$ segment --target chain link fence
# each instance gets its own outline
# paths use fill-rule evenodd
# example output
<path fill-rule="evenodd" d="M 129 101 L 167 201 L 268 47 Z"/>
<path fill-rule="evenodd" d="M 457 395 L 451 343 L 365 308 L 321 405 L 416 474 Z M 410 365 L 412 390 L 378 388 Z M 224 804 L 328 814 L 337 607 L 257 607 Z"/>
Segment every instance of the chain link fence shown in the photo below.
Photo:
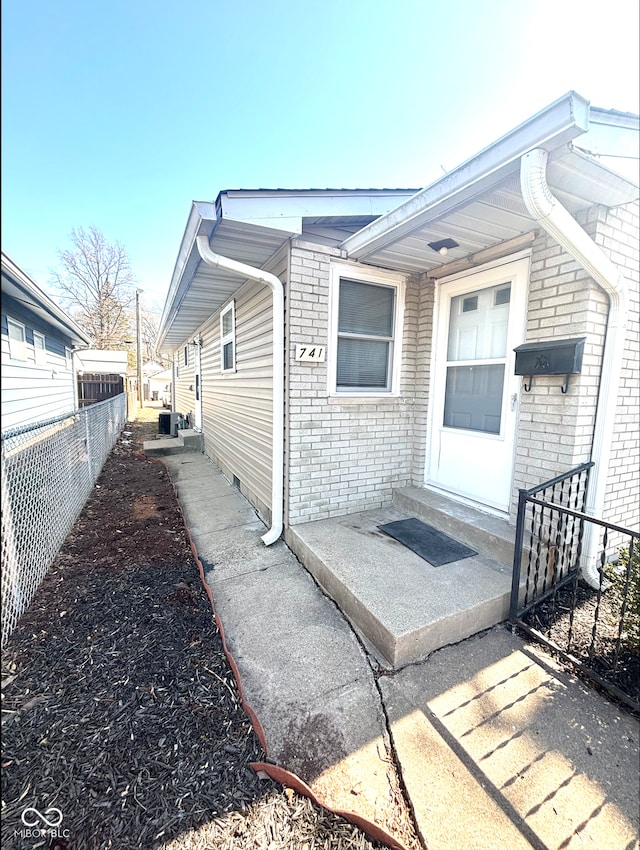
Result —
<path fill-rule="evenodd" d="M 1 524 L 1 569 L 2 619 L 1 639 L 3 648 L 22 612 L 27 608 L 63 542 L 81 511 L 126 420 L 126 393 L 45 422 L 6 431 L 1 436 L 2 515 Z"/>

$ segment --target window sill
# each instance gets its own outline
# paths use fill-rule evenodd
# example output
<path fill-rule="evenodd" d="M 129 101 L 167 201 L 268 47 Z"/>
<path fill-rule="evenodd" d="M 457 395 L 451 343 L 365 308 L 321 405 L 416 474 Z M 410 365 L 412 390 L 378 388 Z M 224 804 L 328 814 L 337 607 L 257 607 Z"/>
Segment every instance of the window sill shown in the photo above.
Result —
<path fill-rule="evenodd" d="M 328 396 L 326 401 L 330 404 L 343 404 L 352 405 L 373 404 L 378 405 L 381 403 L 393 404 L 404 403 L 403 397 L 397 393 L 376 394 L 372 393 L 368 394 L 335 393 Z"/>

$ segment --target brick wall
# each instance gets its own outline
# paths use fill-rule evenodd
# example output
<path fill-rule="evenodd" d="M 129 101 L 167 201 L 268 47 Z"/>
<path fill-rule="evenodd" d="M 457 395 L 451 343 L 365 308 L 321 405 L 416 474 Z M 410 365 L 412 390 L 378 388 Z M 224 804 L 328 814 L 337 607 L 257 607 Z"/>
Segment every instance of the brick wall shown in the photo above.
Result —
<path fill-rule="evenodd" d="M 547 235 L 543 233 L 533 244 L 526 337 L 526 342 L 586 336 L 582 373 L 571 377 L 568 394 L 561 394 L 561 376 L 534 377 L 531 392 L 521 392 L 514 475 L 513 508 L 517 499 L 517 489 L 531 487 L 590 459 L 608 312 L 608 297 L 577 263 Z M 591 237 L 602 247 L 621 270 L 626 271 L 632 294 L 632 318 L 627 333 L 627 355 L 623 373 L 623 386 L 618 406 L 619 412 L 609 474 L 606 519 L 621 524 L 629 523 L 634 513 L 637 526 L 638 461 L 638 250 L 637 246 L 638 206 L 634 204 L 617 210 L 595 208 L 577 219 Z"/>
<path fill-rule="evenodd" d="M 416 333 L 415 379 L 413 383 L 414 403 L 414 428 L 413 441 L 412 486 L 421 487 L 424 481 L 428 435 L 429 400 L 431 385 L 431 362 L 434 314 L 435 286 L 433 280 L 428 280 L 425 274 L 418 282 L 415 309 L 417 310 Z"/>
<path fill-rule="evenodd" d="M 329 314 L 330 262 L 345 260 L 338 250 L 294 239 L 290 256 L 290 276 L 286 302 L 287 315 L 286 358 L 287 404 L 286 448 L 288 489 L 285 520 L 289 525 L 374 508 L 390 502 L 393 487 L 422 486 L 428 437 L 428 413 L 435 285 L 425 277 L 408 279 L 406 288 L 400 397 L 361 399 L 329 397 L 327 363 L 295 362 L 295 343 L 329 344 Z M 521 391 L 515 453 L 512 517 L 515 513 L 518 488 L 529 488 L 590 459 L 608 311 L 608 296 L 561 247 L 542 231 L 532 248 L 526 336 L 526 342 L 586 336 L 582 373 L 571 377 L 568 393 L 561 393 L 564 376 L 534 376 L 531 392 Z M 631 319 L 627 332 L 627 346 L 609 474 L 605 519 L 636 528 L 638 524 L 638 472 L 640 465 L 638 442 L 639 399 L 638 278 L 638 203 L 612 210 L 594 209 L 577 220 L 627 276 L 631 298 Z"/>
<path fill-rule="evenodd" d="M 640 442 L 639 438 L 640 408 L 640 345 L 639 224 L 639 203 L 635 203 L 609 210 L 597 208 L 590 212 L 589 226 L 594 228 L 594 239 L 608 254 L 626 278 L 629 295 L 629 317 L 626 333 L 626 344 L 621 379 L 621 389 L 618 399 L 616 421 L 611 450 L 605 504 L 604 519 L 616 524 L 635 529 L 640 528 Z"/>
<path fill-rule="evenodd" d="M 288 475 L 287 521 L 289 525 L 378 507 L 391 501 L 392 488 L 410 485 L 413 471 L 413 392 L 416 373 L 416 340 L 418 289 L 415 280 L 407 285 L 402 357 L 402 380 L 400 397 L 362 399 L 329 397 L 327 363 L 295 362 L 295 343 L 328 344 L 330 262 L 341 257 L 340 251 L 299 241 L 292 243 L 287 301 L 287 372 L 288 396 L 287 427 Z"/>

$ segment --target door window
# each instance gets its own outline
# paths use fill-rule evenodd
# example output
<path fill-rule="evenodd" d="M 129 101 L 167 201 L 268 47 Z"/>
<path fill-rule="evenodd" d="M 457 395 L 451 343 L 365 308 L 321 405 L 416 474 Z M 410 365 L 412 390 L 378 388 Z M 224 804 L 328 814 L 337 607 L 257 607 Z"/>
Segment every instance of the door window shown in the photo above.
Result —
<path fill-rule="evenodd" d="M 511 283 L 503 283 L 497 286 L 453 297 L 451 301 L 448 338 L 446 381 L 443 426 L 499 435 L 501 427 L 503 393 L 507 347 L 507 337 Z"/>

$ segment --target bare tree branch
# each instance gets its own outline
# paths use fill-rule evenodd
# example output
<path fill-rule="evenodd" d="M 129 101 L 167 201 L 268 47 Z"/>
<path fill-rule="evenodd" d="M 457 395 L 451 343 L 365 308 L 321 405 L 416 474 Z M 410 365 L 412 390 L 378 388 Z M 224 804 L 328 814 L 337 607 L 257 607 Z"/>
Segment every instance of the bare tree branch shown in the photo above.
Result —
<path fill-rule="evenodd" d="M 80 228 L 72 230 L 70 238 L 74 248 L 58 252 L 62 268 L 54 272 L 53 283 L 63 303 L 90 335 L 96 348 L 114 348 L 122 345 L 127 338 L 132 339 L 135 320 L 135 281 L 126 250 L 119 242 L 110 243 L 98 228 L 91 226 L 87 230 Z"/>

